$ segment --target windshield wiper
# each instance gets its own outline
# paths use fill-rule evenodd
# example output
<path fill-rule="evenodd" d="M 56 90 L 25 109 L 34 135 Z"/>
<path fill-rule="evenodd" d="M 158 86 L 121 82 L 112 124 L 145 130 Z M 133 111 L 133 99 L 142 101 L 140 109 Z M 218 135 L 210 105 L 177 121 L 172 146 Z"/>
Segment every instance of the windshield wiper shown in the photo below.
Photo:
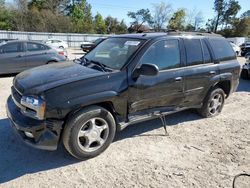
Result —
<path fill-rule="evenodd" d="M 83 61 L 81 61 L 83 65 L 86 65 L 86 63 L 90 63 L 95 65 L 99 67 L 103 72 L 110 71 L 114 70 L 104 64 L 101 63 L 97 61 L 87 59 L 87 58 L 84 57 L 80 59 Z"/>

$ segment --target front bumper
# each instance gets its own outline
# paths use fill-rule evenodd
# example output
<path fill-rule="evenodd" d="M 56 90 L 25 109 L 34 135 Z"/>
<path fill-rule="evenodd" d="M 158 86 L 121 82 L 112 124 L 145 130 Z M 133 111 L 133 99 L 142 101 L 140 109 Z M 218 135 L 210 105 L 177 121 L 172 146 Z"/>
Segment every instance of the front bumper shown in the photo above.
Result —
<path fill-rule="evenodd" d="M 10 95 L 7 101 L 6 108 L 8 117 L 9 117 L 11 124 L 15 131 L 22 139 L 25 143 L 31 146 L 39 149 L 48 150 L 56 150 L 57 148 L 62 128 L 63 121 L 55 120 L 36 120 L 25 116 L 21 113 L 19 109 L 15 104 L 13 100 Z M 31 133 L 33 136 L 33 138 L 27 137 L 25 134 L 25 132 Z"/>

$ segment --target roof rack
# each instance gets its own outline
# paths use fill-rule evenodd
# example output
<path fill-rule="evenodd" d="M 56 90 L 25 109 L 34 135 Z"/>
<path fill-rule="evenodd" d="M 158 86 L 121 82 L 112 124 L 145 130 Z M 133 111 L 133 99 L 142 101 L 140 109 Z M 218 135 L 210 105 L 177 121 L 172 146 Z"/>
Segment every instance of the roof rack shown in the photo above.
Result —
<path fill-rule="evenodd" d="M 186 36 L 189 35 L 204 36 L 211 36 L 218 37 L 222 37 L 222 35 L 211 32 L 205 32 L 191 31 L 193 32 L 184 31 L 172 30 L 168 30 L 166 33 L 169 35 L 182 35 Z"/>
<path fill-rule="evenodd" d="M 209 36 L 218 37 L 222 37 L 222 35 L 211 32 L 206 32 L 190 31 L 192 32 L 186 31 L 182 31 L 171 29 L 170 30 L 164 29 L 159 30 L 161 31 L 156 31 L 152 30 L 141 32 L 144 33 L 166 33 L 168 35 L 181 35 L 186 36 L 190 35 L 195 36 L 193 35 L 200 36 Z"/>

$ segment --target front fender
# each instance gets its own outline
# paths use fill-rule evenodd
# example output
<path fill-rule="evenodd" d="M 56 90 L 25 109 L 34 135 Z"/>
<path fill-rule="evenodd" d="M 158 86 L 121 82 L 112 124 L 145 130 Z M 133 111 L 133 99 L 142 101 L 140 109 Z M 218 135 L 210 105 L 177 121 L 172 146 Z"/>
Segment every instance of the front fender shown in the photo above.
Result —
<path fill-rule="evenodd" d="M 116 113 L 122 115 L 120 116 L 124 116 L 126 115 L 127 103 L 124 97 L 118 93 L 114 91 L 106 91 L 102 92 L 93 94 L 70 99 L 61 105 L 62 105 L 61 111 L 61 115 L 64 117 L 69 113 L 76 110 L 87 106 L 94 105 L 101 103 L 109 102 L 112 103 L 114 110 Z"/>

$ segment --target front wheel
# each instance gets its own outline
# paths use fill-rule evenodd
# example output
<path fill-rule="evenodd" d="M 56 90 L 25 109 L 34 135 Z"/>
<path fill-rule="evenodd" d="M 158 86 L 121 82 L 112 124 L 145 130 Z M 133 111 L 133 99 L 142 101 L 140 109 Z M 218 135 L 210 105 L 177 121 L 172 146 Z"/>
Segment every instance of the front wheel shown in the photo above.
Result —
<path fill-rule="evenodd" d="M 225 95 L 224 91 L 220 88 L 216 88 L 211 91 L 210 91 L 204 101 L 202 108 L 201 107 L 198 111 L 201 116 L 204 117 L 209 118 L 207 117 L 212 117 L 216 116 L 220 114 L 223 108 L 225 100 Z"/>
<path fill-rule="evenodd" d="M 78 112 L 71 117 L 67 122 L 63 134 L 63 142 L 66 149 L 71 155 L 81 160 L 94 157 L 98 155 L 104 151 L 110 144 L 113 140 L 115 135 L 116 130 L 116 126 L 115 121 L 111 113 L 105 109 L 101 107 L 95 106 L 90 107 Z"/>

